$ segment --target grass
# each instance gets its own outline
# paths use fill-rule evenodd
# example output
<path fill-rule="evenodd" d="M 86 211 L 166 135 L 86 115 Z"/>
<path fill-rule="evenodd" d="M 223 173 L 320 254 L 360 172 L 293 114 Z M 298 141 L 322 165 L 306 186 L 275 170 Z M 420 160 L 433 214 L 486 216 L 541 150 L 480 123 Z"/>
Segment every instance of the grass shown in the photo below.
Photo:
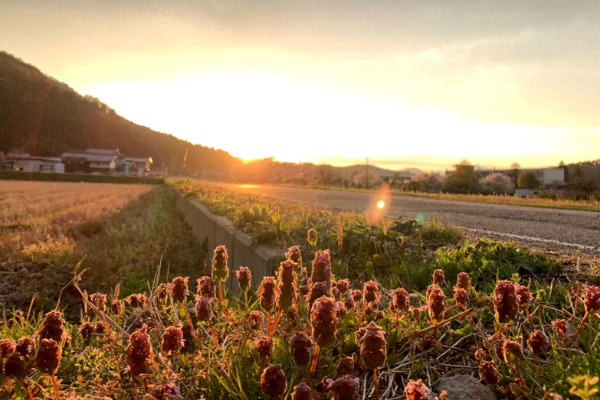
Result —
<path fill-rule="evenodd" d="M 40 294 L 36 305 L 45 310 L 53 307 L 61 287 L 69 281 L 74 266 L 81 260 L 84 268 L 88 268 L 89 291 L 109 291 L 119 282 L 124 295 L 145 289 L 148 281 L 152 281 L 158 265 L 162 263 L 163 279 L 167 273 L 190 273 L 201 267 L 206 257 L 206 249 L 202 249 L 196 242 L 164 186 L 28 182 L 0 186 L 0 223 L 16 228 L 1 231 L 0 259 L 4 262 L 0 270 L 4 282 L 0 287 L 0 307 L 6 309 L 26 307 L 34 293 Z M 77 311 L 81 300 L 70 290 L 66 299 L 76 301 Z"/>
<path fill-rule="evenodd" d="M 496 279 L 481 279 L 488 274 L 479 267 L 470 272 L 472 283 L 467 304 L 461 309 L 452 297 L 453 281 L 448 273 L 440 287 L 446 299 L 445 312 L 442 320 L 432 325 L 427 306 L 432 304 L 423 291 L 413 292 L 409 311 L 397 313 L 390 308 L 393 287 L 379 286 L 380 300 L 367 305 L 364 296 L 353 305 L 338 306 L 345 312 L 336 313 L 333 344 L 320 349 L 321 357 L 310 380 L 313 389 L 326 394 L 328 389 L 319 382 L 336 378 L 338 363 L 344 355 L 356 360 L 351 375 L 359 378 L 361 392 L 370 397 L 374 391 L 373 372 L 363 364 L 365 355 L 357 343 L 355 332 L 373 321 L 384 334 L 386 361 L 379 367 L 377 384 L 381 398 L 403 398 L 403 391 L 410 380 L 422 379 L 427 386 L 436 392 L 438 378 L 446 374 L 477 374 L 478 368 L 486 361 L 498 372 L 498 382 L 489 385 L 499 398 L 537 399 L 559 395 L 573 399 L 590 397 L 599 384 L 592 378 L 600 373 L 597 345 L 598 315 L 593 315 L 582 325 L 587 295 L 578 275 L 567 277 L 556 271 L 543 278 L 519 273 L 515 267 L 509 280 L 528 287 L 532 297 L 530 304 L 521 306 L 511 323 L 500 325 L 495 321 L 493 296 Z M 187 338 L 183 348 L 169 356 L 162 349 L 163 336 L 169 326 L 180 326 L 188 319 L 174 300 L 172 285 L 164 302 L 147 291 L 147 297 L 155 299 L 142 307 L 127 306 L 124 314 L 114 313 L 109 308 L 104 315 L 91 306 L 78 325 L 64 324 L 71 338 L 62 348 L 62 359 L 57 374 L 61 398 L 92 396 L 122 399 L 137 397 L 158 398 L 254 399 L 267 397 L 261 389 L 260 376 L 267 366 L 278 363 L 284 372 L 287 389 L 278 398 L 289 399 L 295 386 L 308 380 L 304 367 L 296 365 L 289 349 L 290 338 L 297 332 L 315 333 L 305 298 L 295 297 L 295 313 L 285 314 L 272 333 L 272 349 L 259 355 L 258 340 L 266 335 L 266 313 L 259 298 L 251 293 L 249 310 L 263 314 L 263 322 L 256 331 L 250 327 L 242 298 L 227 296 L 228 302 L 223 307 L 211 302 L 210 322 L 197 320 L 192 309 L 196 301 L 188 290 L 183 304 L 189 309 L 199 336 Z M 469 258 L 481 259 L 483 254 L 498 265 L 509 260 L 522 260 L 521 251 L 487 240 L 487 247 L 467 245 L 457 249 L 456 260 L 464 265 L 470 265 Z M 130 376 L 128 358 L 131 336 L 143 323 L 148 324 L 148 340 L 154 358 L 146 359 L 147 373 L 139 378 Z M 11 394 L 6 383 L 0 390 L 0 398 L 26 397 L 24 385 L 40 396 L 52 397 L 49 379 L 34 367 L 22 384 L 12 377 L 0 376 L 6 382 L 11 382 Z M 10 314 L 5 317 L 0 337 L 17 339 L 40 332 L 44 317 L 38 313 L 27 319 Z M 534 329 L 542 330 L 548 338 L 548 347 L 542 352 L 533 352 L 526 342 Z M 499 352 L 496 344 L 508 339 L 516 342 L 522 354 L 517 362 Z M 83 336 L 82 326 L 102 324 L 106 320 L 111 322 L 106 332 Z M 571 328 L 563 335 L 551 323 L 562 318 Z M 359 325 L 359 313 L 364 307 L 370 310 Z M 88 285 L 87 271 L 81 277 L 80 287 Z M 362 291 L 362 284 L 353 281 L 351 288 Z M 212 341 L 209 326 L 213 328 L 218 346 Z M 576 338 L 574 331 L 581 323 L 582 331 Z M 159 291 L 158 280 L 153 287 L 155 294 Z M 310 270 L 310 261 L 305 258 L 304 265 Z M 342 302 L 348 296 L 337 293 Z M 300 276 L 299 286 L 307 283 Z"/>

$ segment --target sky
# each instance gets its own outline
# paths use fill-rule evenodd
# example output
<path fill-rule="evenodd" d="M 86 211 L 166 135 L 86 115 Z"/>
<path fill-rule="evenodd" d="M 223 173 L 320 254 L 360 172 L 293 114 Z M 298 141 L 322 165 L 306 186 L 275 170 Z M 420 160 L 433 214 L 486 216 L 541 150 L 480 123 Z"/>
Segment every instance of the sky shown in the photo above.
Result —
<path fill-rule="evenodd" d="M 445 168 L 464 159 L 481 166 L 503 168 L 517 162 L 523 167 L 555 166 L 561 161 L 572 162 L 600 159 L 600 2 L 595 0 L 294 0 L 108 0 L 68 1 L 0 0 L 0 48 L 34 66 L 83 94 L 95 96 L 123 116 L 139 124 L 248 159 L 270 157 L 283 161 L 326 163 L 341 165 L 369 162 L 390 169 L 413 167 L 429 170 Z"/>

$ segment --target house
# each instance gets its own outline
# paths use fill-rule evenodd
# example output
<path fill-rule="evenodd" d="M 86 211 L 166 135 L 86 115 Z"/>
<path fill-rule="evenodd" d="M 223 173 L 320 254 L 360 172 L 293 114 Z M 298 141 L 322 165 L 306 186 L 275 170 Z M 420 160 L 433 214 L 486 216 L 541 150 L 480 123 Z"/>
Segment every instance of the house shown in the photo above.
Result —
<path fill-rule="evenodd" d="M 26 153 L 7 153 L 6 159 L 12 164 L 12 169 L 17 171 L 32 172 L 63 173 L 65 172 L 65 165 L 59 157 L 52 157 L 32 156 Z"/>
<path fill-rule="evenodd" d="M 139 176 L 143 176 L 150 171 L 150 167 L 153 161 L 151 157 L 125 157 L 121 162 L 121 172 L 128 174 L 136 174 Z"/>
<path fill-rule="evenodd" d="M 122 157 L 119 149 L 87 148 L 84 152 L 76 153 L 64 153 L 59 157 L 64 161 L 66 168 L 66 172 L 73 173 L 111 173 L 119 170 L 120 166 L 120 157 Z"/>

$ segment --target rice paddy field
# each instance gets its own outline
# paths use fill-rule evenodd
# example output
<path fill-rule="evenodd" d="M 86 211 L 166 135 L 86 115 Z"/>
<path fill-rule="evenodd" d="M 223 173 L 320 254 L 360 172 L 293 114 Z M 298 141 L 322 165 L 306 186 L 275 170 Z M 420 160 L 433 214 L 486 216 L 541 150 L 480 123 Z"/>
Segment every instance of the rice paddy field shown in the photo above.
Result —
<path fill-rule="evenodd" d="M 285 255 L 270 276 L 251 276 L 246 266 L 229 265 L 227 248 L 203 249 L 191 236 L 165 186 L 38 186 L 34 184 L 7 187 L 0 181 L 0 200 L 14 211 L 2 214 L 2 274 L 13 279 L 13 292 L 3 289 L 3 319 L 0 338 L 1 381 L 0 398 L 299 399 L 586 399 L 598 398 L 600 293 L 597 266 L 565 266 L 550 255 L 535 253 L 512 244 L 483 239 L 470 242 L 453 227 L 415 221 L 385 221 L 373 226 L 360 216 L 285 204 L 275 204 L 266 198 L 216 191 L 191 182 L 172 182 L 176 189 L 230 219 L 238 228 L 252 234 L 255 242 L 284 248 Z M 223 291 L 223 282 L 232 275 L 241 289 L 239 297 Z M 479 394 L 465 394 L 468 386 L 477 386 Z M 447 385 L 450 379 L 458 379 L 459 385 Z M 14 293 L 24 293 L 17 302 Z"/>

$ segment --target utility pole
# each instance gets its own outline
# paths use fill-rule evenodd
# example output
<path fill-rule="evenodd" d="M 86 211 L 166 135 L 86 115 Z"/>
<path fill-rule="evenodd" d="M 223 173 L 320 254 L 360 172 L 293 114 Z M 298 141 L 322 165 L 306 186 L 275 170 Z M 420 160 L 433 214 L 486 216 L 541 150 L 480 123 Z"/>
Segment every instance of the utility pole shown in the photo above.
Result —
<path fill-rule="evenodd" d="M 369 162 L 368 156 L 366 159 L 366 167 L 365 176 L 366 188 L 369 189 L 369 174 L 368 170 Z"/>

